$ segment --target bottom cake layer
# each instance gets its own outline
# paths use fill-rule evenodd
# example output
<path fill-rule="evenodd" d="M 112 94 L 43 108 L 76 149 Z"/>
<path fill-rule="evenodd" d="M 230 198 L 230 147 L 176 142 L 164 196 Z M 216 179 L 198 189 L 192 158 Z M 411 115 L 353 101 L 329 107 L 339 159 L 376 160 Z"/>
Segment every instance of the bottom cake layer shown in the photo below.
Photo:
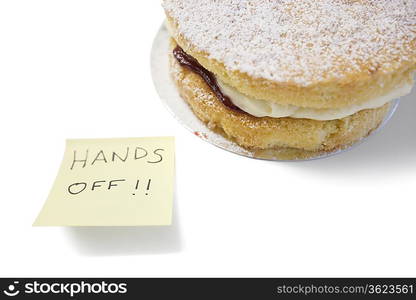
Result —
<path fill-rule="evenodd" d="M 381 124 L 389 111 L 391 103 L 389 103 L 380 108 L 361 111 L 355 114 L 339 120 L 321 121 L 306 119 L 282 118 L 259 118 L 228 108 L 218 99 L 210 88 L 199 75 L 181 66 L 170 53 L 171 74 L 182 98 L 188 103 L 195 114 L 212 129 L 221 131 L 227 137 L 245 148 L 262 150 L 280 148 L 290 148 L 320 152 L 331 152 L 353 144 L 367 136 Z"/>

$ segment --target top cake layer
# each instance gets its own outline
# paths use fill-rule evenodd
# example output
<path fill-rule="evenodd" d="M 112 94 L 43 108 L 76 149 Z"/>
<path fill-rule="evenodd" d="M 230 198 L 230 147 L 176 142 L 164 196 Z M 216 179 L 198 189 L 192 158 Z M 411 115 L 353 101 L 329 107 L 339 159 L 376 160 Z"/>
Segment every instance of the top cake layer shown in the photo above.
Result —
<path fill-rule="evenodd" d="M 164 0 L 164 5 L 174 37 L 181 46 L 224 81 L 247 95 L 257 98 L 289 104 L 296 102 L 302 106 L 323 107 L 344 106 L 365 101 L 373 96 L 364 93 L 365 88 L 383 87 L 387 85 L 385 93 L 394 88 L 404 77 L 407 81 L 416 64 L 416 0 L 221 0 Z M 387 81 L 396 76 L 404 76 L 390 87 Z M 296 94 L 303 98 L 302 92 L 309 93 L 309 99 L 292 99 Z M 341 90 L 350 84 L 351 93 Z M 334 101 L 343 94 L 346 101 Z M 260 87 L 263 91 L 256 91 L 255 87 Z M 332 91 L 340 95 L 331 96 Z"/>
<path fill-rule="evenodd" d="M 387 71 L 404 61 L 415 59 L 414 49 L 409 44 L 416 39 L 416 0 L 342 0 L 228 0 L 224 1 L 212 0 L 164 0 L 164 7 L 179 24 L 179 31 L 197 48 L 208 53 L 209 57 L 224 63 L 227 68 L 244 72 L 252 76 L 280 82 L 293 82 L 300 85 L 308 85 L 327 79 L 344 77 L 346 73 L 359 72 L 364 68 L 367 72 Z"/>

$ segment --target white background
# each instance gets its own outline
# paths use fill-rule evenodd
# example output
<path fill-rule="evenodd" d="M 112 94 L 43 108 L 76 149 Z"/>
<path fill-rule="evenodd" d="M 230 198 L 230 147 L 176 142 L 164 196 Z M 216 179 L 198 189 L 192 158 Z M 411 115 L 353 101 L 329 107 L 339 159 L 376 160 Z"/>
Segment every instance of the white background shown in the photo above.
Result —
<path fill-rule="evenodd" d="M 163 20 L 163 11 L 158 1 L 99 1 L 83 0 L 19 1 L 0 1 L 0 128 L 1 132 L 0 161 L 1 191 L 0 198 L 0 276 L 303 276 L 416 276 L 415 202 L 416 168 L 416 94 L 404 98 L 397 113 L 385 130 L 351 152 L 325 160 L 303 163 L 280 163 L 252 160 L 234 155 L 207 144 L 188 132 L 165 109 L 154 89 L 150 73 L 150 51 L 153 38 Z M 175 136 L 177 144 L 177 169 L 175 205 L 175 224 L 170 228 L 80 229 L 68 228 L 31 228 L 32 224 L 47 196 L 55 177 L 63 155 L 65 138 L 165 136 Z"/>

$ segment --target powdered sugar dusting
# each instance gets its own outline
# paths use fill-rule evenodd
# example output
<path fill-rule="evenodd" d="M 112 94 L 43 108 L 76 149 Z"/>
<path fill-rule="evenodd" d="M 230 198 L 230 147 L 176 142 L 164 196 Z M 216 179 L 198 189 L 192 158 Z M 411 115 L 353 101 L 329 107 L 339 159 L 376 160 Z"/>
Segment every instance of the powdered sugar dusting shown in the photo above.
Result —
<path fill-rule="evenodd" d="M 340 78 L 350 73 L 364 70 L 370 73 L 377 71 L 385 72 L 406 62 L 416 63 L 415 43 L 416 37 L 416 0 L 164 0 L 163 4 L 167 12 L 178 22 L 180 33 L 200 50 L 209 53 L 210 57 L 224 63 L 227 68 L 233 71 L 238 70 L 251 76 L 281 82 L 291 82 L 305 86 L 318 81 L 334 78 Z"/>

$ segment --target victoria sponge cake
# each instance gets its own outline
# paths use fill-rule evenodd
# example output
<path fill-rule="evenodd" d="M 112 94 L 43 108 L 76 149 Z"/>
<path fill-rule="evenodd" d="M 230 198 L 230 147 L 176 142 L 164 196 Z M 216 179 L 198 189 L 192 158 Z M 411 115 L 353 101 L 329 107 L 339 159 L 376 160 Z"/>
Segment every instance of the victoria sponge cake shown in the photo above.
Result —
<path fill-rule="evenodd" d="M 171 36 L 170 63 L 171 74 L 180 94 L 196 115 L 210 127 L 221 130 L 228 138 L 249 149 L 291 148 L 308 151 L 330 152 L 351 145 L 365 137 L 382 123 L 390 109 L 391 101 L 407 94 L 412 90 L 414 72 L 416 68 L 416 0 L 198 0 L 163 0 L 168 28 Z"/>

